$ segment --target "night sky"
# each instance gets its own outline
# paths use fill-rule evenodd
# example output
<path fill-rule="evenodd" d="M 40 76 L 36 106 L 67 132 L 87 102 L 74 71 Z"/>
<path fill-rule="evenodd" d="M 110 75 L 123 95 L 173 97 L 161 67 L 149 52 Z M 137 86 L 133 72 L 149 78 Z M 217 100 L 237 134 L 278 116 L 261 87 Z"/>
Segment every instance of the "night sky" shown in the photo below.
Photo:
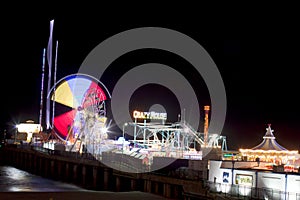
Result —
<path fill-rule="evenodd" d="M 95 12 L 82 12 L 76 11 L 67 14 L 63 12 L 35 12 L 21 9 L 13 12 L 8 16 L 2 16 L 1 26 L 2 38 L 1 44 L 2 50 L 2 68 L 1 89 L 2 93 L 1 130 L 11 130 L 14 124 L 31 119 L 38 121 L 39 114 L 42 59 L 42 50 L 47 47 L 49 35 L 49 28 L 50 20 L 54 19 L 54 41 L 59 40 L 57 80 L 69 74 L 76 73 L 81 64 L 90 51 L 105 39 L 120 32 L 134 28 L 151 26 L 156 27 L 163 27 L 176 30 L 192 38 L 202 45 L 212 58 L 219 70 L 225 85 L 227 100 L 227 110 L 226 119 L 222 134 L 227 137 L 227 145 L 229 149 L 250 148 L 260 143 L 266 131 L 267 124 L 271 124 L 278 143 L 287 149 L 294 150 L 300 149 L 300 138 L 299 117 L 300 107 L 298 67 L 299 63 L 299 22 L 294 12 L 287 12 L 283 15 L 276 11 L 254 10 L 245 14 L 243 10 L 231 12 L 225 12 L 219 15 L 215 13 L 205 14 L 193 11 L 184 14 L 177 11 L 155 11 L 137 10 L 119 13 L 118 17 L 110 17 L 117 13 L 114 9 L 104 12 L 105 7 Z M 109 68 L 106 74 L 106 85 L 111 90 L 122 74 L 132 67 L 142 63 L 153 62 L 163 63 L 173 67 L 186 76 L 197 93 L 199 104 L 201 109 L 210 102 L 202 77 L 194 74 L 191 67 L 176 55 L 156 50 L 145 50 L 133 52 L 117 60 Z M 165 94 L 173 107 L 173 113 L 167 115 L 172 119 L 176 120 L 178 108 L 173 96 L 166 88 L 153 85 L 142 88 L 134 93 L 132 101 L 139 99 L 136 103 L 148 105 L 157 100 L 151 100 L 142 92 L 155 90 L 159 96 Z M 162 98 L 162 103 L 167 100 Z M 201 116 L 202 122 L 205 116 Z"/>

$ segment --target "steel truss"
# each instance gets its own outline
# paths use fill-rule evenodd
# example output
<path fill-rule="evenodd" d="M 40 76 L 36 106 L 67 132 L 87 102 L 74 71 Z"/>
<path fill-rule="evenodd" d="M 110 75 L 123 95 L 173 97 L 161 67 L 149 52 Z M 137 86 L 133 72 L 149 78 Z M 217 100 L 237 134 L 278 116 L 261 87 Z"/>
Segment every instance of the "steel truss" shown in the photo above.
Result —
<path fill-rule="evenodd" d="M 144 123 L 132 122 L 127 124 L 133 127 L 134 132 L 133 135 L 133 140 L 130 140 L 134 145 L 136 147 L 156 149 L 162 151 L 170 152 L 171 151 L 187 151 L 195 148 L 196 144 L 200 144 L 200 147 L 204 147 L 204 134 L 196 131 L 186 122 L 179 122 L 166 124 L 162 123 L 147 123 L 145 120 Z M 226 136 L 221 136 L 217 134 L 210 134 L 208 138 L 208 147 L 220 147 L 220 140 L 222 143 L 222 150 L 227 150 L 226 140 Z"/>

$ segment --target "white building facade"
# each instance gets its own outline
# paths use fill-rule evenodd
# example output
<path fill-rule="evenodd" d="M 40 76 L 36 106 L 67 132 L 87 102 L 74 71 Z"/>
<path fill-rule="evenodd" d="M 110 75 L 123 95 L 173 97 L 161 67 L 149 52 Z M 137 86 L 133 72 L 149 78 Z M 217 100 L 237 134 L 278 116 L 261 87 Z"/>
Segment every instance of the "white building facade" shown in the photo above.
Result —
<path fill-rule="evenodd" d="M 212 191 L 239 196 L 255 197 L 259 199 L 273 199 L 296 200 L 300 200 L 300 174 L 294 173 L 279 172 L 275 172 L 268 170 L 262 170 L 258 167 L 256 162 L 223 161 L 221 160 L 209 160 L 209 175 L 208 180 L 210 184 L 210 188 Z"/>

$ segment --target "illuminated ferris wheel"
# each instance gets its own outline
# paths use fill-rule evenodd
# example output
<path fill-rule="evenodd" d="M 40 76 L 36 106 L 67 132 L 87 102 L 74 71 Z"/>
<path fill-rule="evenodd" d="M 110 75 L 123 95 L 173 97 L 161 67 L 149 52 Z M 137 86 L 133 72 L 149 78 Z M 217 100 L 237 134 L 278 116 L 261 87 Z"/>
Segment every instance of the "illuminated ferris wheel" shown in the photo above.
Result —
<path fill-rule="evenodd" d="M 81 74 L 73 74 L 63 78 L 55 84 L 51 91 L 51 100 L 53 104 L 53 122 L 51 127 L 60 140 L 61 140 L 66 144 L 70 146 L 70 150 L 77 151 L 82 150 L 83 146 L 90 152 L 97 153 L 98 147 L 107 137 L 106 126 L 107 126 L 106 107 L 106 103 L 110 96 L 105 86 L 99 81 L 89 75 Z"/>

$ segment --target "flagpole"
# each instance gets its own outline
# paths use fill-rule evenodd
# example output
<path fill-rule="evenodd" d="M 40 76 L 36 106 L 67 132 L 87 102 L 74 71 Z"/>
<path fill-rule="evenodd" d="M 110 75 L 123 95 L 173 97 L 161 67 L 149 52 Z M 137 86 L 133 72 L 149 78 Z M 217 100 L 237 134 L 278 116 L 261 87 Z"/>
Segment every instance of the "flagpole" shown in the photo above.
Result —
<path fill-rule="evenodd" d="M 50 23 L 50 34 L 48 43 L 47 56 L 49 70 L 48 75 L 48 79 L 47 96 L 48 96 L 50 91 L 51 84 L 51 80 L 52 64 L 52 40 L 53 30 L 54 20 L 51 20 Z M 52 97 L 48 97 L 47 100 L 46 105 L 46 128 L 49 129 L 50 127 L 50 98 Z"/>
<path fill-rule="evenodd" d="M 55 61 L 54 68 L 55 66 L 54 71 L 54 87 L 53 91 L 54 91 L 53 95 L 53 99 L 51 100 L 53 100 L 53 104 L 52 109 L 53 107 L 52 114 L 52 128 L 54 123 L 55 107 L 55 87 L 56 81 L 57 65 L 57 59 L 58 45 L 58 41 L 56 41 L 56 50 L 55 57 Z"/>
<path fill-rule="evenodd" d="M 44 47 L 43 52 L 42 70 L 41 86 L 41 91 L 40 106 L 39 125 L 40 123 L 40 131 L 42 131 L 42 121 L 43 105 L 44 85 L 44 79 L 45 63 L 45 56 L 46 50 Z"/>

